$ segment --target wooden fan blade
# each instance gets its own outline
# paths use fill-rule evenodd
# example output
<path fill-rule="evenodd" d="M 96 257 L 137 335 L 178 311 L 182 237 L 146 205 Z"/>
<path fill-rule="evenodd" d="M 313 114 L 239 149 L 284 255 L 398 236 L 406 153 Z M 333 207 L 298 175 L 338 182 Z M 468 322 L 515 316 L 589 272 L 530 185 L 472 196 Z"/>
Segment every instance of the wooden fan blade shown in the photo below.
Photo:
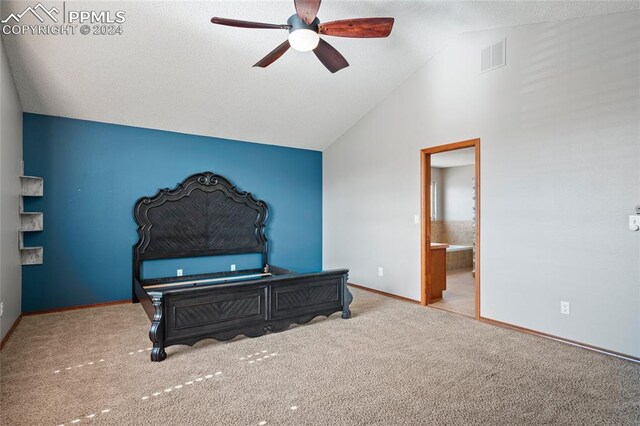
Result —
<path fill-rule="evenodd" d="M 253 67 L 260 67 L 265 68 L 278 59 L 290 48 L 289 40 L 285 40 L 282 44 L 277 47 L 258 62 Z"/>
<path fill-rule="evenodd" d="M 328 70 L 332 73 L 334 73 L 348 66 L 349 65 L 345 58 L 333 47 L 328 43 L 322 39 L 320 39 L 319 44 L 313 51 L 318 58 Z"/>
<path fill-rule="evenodd" d="M 318 12 L 320 6 L 321 0 L 294 0 L 296 12 L 298 16 L 305 24 L 310 25 L 315 19 Z"/>
<path fill-rule="evenodd" d="M 244 28 L 261 29 L 290 29 L 291 26 L 287 24 L 271 24 L 238 20 L 217 17 L 213 17 L 210 21 L 214 24 L 236 27 Z"/>
<path fill-rule="evenodd" d="M 358 38 L 380 38 L 387 37 L 391 32 L 394 22 L 394 18 L 384 17 L 382 18 L 362 18 L 342 20 L 323 23 L 319 24 L 319 33 L 330 36 Z"/>

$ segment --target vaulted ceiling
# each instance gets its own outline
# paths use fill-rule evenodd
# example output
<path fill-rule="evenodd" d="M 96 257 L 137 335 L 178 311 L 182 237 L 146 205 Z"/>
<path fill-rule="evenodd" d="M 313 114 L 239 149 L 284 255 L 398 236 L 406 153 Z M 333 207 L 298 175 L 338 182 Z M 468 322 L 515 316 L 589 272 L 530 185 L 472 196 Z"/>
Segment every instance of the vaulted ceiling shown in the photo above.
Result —
<path fill-rule="evenodd" d="M 467 2 L 427 1 L 323 1 L 318 17 L 322 21 L 373 16 L 395 16 L 395 24 L 391 37 L 384 39 L 325 38 L 349 60 L 349 67 L 335 74 L 328 72 L 312 53 L 289 50 L 283 57 L 266 69 L 252 68 L 253 64 L 287 38 L 287 30 L 254 30 L 215 26 L 208 21 L 214 16 L 283 24 L 294 11 L 293 1 L 263 1 L 168 2 L 164 1 L 66 1 L 67 10 L 122 10 L 127 13 L 122 35 L 88 35 L 59 36 L 3 35 L 11 67 L 24 110 L 30 112 L 278 145 L 323 150 L 435 54 L 455 35 L 463 32 L 637 9 L 640 2 Z M 12 12 L 19 13 L 32 2 L 2 1 L 2 19 Z M 57 5 L 62 10 L 62 2 L 42 1 L 45 6 Z"/>

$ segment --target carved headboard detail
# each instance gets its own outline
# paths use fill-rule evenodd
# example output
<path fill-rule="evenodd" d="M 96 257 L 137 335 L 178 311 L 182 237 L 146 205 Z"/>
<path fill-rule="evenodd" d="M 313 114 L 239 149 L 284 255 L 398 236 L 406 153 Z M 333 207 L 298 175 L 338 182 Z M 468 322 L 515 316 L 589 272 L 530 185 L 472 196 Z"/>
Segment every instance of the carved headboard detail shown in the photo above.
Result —
<path fill-rule="evenodd" d="M 240 192 L 225 178 L 210 172 L 203 172 L 188 177 L 173 189 L 161 189 L 153 197 L 143 197 L 137 200 L 134 210 L 134 217 L 138 227 L 138 241 L 134 247 L 134 273 L 139 279 L 139 263 L 144 260 L 153 259 L 247 253 L 261 253 L 263 258 L 263 267 L 268 264 L 267 240 L 265 236 L 265 222 L 269 213 L 265 201 L 256 200 L 249 192 Z"/>

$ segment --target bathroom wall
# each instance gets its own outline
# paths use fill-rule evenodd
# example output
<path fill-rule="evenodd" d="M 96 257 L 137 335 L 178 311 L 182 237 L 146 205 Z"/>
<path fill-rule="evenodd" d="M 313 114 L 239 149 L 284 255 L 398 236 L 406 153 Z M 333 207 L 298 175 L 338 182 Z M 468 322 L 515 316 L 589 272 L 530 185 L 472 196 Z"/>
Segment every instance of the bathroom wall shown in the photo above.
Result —
<path fill-rule="evenodd" d="M 432 242 L 437 243 L 442 243 L 471 246 L 473 242 L 473 236 L 474 230 L 472 221 L 431 221 Z"/>
<path fill-rule="evenodd" d="M 475 173 L 475 165 L 465 165 L 467 166 L 450 167 L 441 169 L 442 174 L 443 198 L 443 220 L 448 221 L 472 221 L 473 199 L 472 179 Z"/>
<path fill-rule="evenodd" d="M 432 241 L 460 245 L 472 245 L 473 239 L 473 193 L 472 180 L 475 174 L 475 165 L 470 165 L 451 167 L 431 167 L 431 181 L 436 183 L 437 187 L 436 206 L 437 215 L 432 222 Z"/>
<path fill-rule="evenodd" d="M 473 223 L 473 189 L 472 180 L 475 174 L 475 165 L 470 165 L 453 167 L 431 168 L 432 175 L 430 180 L 438 183 L 438 217 L 431 223 L 432 241 L 442 243 L 457 245 L 472 246 L 474 230 Z M 471 250 L 447 252 L 447 270 L 464 269 L 472 269 L 473 254 Z"/>

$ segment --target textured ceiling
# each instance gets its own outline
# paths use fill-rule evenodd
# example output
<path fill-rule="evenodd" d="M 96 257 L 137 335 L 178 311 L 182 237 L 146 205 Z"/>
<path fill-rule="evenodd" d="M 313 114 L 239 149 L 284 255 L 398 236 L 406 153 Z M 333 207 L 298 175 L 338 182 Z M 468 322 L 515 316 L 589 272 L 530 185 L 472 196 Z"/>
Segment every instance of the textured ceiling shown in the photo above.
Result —
<path fill-rule="evenodd" d="M 366 40 L 326 37 L 350 62 L 351 66 L 333 75 L 324 68 L 313 54 L 290 51 L 267 69 L 252 68 L 253 64 L 283 41 L 287 35 L 286 30 L 254 30 L 215 26 L 209 23 L 211 16 L 216 16 L 283 24 L 294 11 L 293 1 L 254 1 L 168 2 L 164 1 L 66 2 L 66 10 L 125 10 L 127 19 L 121 35 L 29 36 L 3 36 L 24 111 L 263 143 L 323 150 L 444 46 L 451 37 L 461 32 L 615 12 L 640 8 L 640 2 L 513 2 L 337 1 L 324 0 L 318 16 L 322 21 L 369 16 L 392 16 L 397 19 L 390 38 Z M 3 2 L 1 13 L 3 18 L 36 2 Z M 42 1 L 45 6 L 61 6 L 62 2 Z"/>

